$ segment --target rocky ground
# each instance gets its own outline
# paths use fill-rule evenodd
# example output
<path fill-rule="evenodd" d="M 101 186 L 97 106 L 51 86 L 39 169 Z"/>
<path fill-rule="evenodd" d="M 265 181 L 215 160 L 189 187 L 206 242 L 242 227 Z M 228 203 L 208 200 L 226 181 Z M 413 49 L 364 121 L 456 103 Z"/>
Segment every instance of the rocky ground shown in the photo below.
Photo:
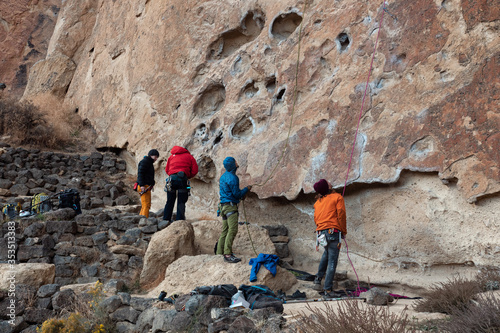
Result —
<path fill-rule="evenodd" d="M 297 291 L 305 293 L 307 299 L 315 299 L 319 297 L 311 281 L 297 280 L 297 274 L 290 271 L 294 263 L 287 245 L 289 240 L 287 228 L 283 225 L 259 226 L 255 224 L 241 225 L 233 249 L 243 259 L 240 264 L 230 265 L 214 254 L 214 246 L 220 233 L 221 222 L 217 220 L 177 221 L 169 225 L 161 219 L 162 212 L 152 212 L 149 218 L 138 215 L 138 195 L 130 189 L 134 179 L 125 173 L 125 163 L 114 154 L 96 152 L 86 155 L 47 152 L 34 149 L 17 148 L 2 144 L 0 159 L 0 205 L 19 203 L 23 211 L 29 211 L 31 196 L 43 192 L 56 197 L 61 190 L 75 188 L 81 195 L 81 215 L 72 208 L 58 208 L 56 199 L 53 209 L 44 213 L 15 218 L 14 223 L 3 215 L 0 242 L 0 290 L 0 305 L 6 309 L 12 300 L 7 291 L 15 290 L 14 322 L 7 312 L 2 312 L 0 326 L 3 332 L 33 332 L 37 326 L 49 318 L 73 311 L 78 300 L 89 298 L 87 292 L 99 282 L 104 282 L 102 306 L 118 332 L 165 332 L 171 330 L 189 330 L 214 332 L 256 329 L 262 332 L 293 331 L 295 320 L 311 309 L 304 303 L 279 304 L 276 308 L 265 307 L 251 310 L 228 309 L 227 299 L 219 295 L 192 294 L 195 287 L 228 284 L 236 286 L 257 284 L 268 286 L 278 296 L 280 291 L 289 296 Z M 262 253 L 275 254 L 281 258 L 275 278 L 266 268 L 261 268 L 256 282 L 249 282 L 250 269 L 249 260 L 256 256 L 255 249 Z M 12 269 L 8 249 L 10 232 L 15 232 L 15 284 L 9 279 Z M 339 289 L 354 289 L 357 283 L 349 279 L 345 271 L 340 271 L 336 276 Z M 168 296 L 179 295 L 174 305 L 157 300 L 161 291 L 166 291 Z M 403 306 L 411 306 L 412 301 L 400 300 L 390 306 L 391 311 L 400 312 Z M 390 297 L 383 293 L 380 299 L 368 302 L 375 304 L 388 304 Z M 417 318 L 435 318 L 431 315 L 410 313 Z M 324 303 L 314 302 L 311 307 L 324 307 Z M 386 285 L 385 291 L 402 292 Z M 407 296 L 416 296 L 413 290 Z"/>

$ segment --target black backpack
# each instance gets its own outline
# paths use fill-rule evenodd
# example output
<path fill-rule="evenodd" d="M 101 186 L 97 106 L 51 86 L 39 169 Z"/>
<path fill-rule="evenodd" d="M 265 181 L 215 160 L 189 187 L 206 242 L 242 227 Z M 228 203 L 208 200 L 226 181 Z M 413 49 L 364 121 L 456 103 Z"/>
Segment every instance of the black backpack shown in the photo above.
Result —
<path fill-rule="evenodd" d="M 77 215 L 82 213 L 80 203 L 80 197 L 79 192 L 75 189 L 68 189 L 59 193 L 59 208 L 72 208 L 76 211 Z"/>

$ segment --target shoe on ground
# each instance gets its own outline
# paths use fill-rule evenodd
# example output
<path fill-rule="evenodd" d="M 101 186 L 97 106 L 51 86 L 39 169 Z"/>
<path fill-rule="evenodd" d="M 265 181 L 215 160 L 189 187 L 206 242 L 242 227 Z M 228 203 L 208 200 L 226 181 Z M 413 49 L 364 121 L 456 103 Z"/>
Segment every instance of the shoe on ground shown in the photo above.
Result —
<path fill-rule="evenodd" d="M 232 255 L 224 255 L 224 261 L 230 263 L 237 263 L 241 261 L 241 259 L 236 257 L 235 256 L 231 254 Z"/>
<path fill-rule="evenodd" d="M 340 298 L 343 296 L 333 291 L 322 290 L 324 291 L 318 293 L 320 294 L 320 295 L 327 298 Z"/>

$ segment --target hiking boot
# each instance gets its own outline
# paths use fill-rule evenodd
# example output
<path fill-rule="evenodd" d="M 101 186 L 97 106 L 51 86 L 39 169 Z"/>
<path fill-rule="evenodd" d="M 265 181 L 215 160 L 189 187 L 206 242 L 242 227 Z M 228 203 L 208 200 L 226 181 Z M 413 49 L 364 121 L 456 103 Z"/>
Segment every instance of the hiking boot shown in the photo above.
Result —
<path fill-rule="evenodd" d="M 237 263 L 241 261 L 241 259 L 236 257 L 235 256 L 231 254 L 232 255 L 224 255 L 224 261 L 230 263 Z"/>
<path fill-rule="evenodd" d="M 341 298 L 342 296 L 343 295 L 333 292 L 335 291 L 329 290 L 331 291 L 324 290 L 321 292 L 318 293 L 325 298 Z"/>
<path fill-rule="evenodd" d="M 321 284 L 321 278 L 315 277 L 314 281 L 313 290 L 317 291 L 321 291 L 323 290 Z"/>

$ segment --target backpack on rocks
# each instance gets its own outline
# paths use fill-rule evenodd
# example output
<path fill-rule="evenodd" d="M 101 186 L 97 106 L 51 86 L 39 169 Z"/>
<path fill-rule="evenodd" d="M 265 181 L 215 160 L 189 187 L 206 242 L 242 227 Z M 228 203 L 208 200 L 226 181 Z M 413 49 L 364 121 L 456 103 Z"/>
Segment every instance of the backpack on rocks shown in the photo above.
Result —
<path fill-rule="evenodd" d="M 13 204 L 6 204 L 2 209 L 2 213 L 9 219 L 11 220 L 15 218 L 16 216 L 16 206 Z"/>
<path fill-rule="evenodd" d="M 49 200 L 49 196 L 45 193 L 41 193 L 34 195 L 31 200 L 30 211 L 33 214 L 37 214 L 45 212 L 51 210 L 51 203 Z"/>
<path fill-rule="evenodd" d="M 59 193 L 59 208 L 72 208 L 76 211 L 77 215 L 82 213 L 80 203 L 80 197 L 79 192 L 75 189 L 68 189 Z"/>

